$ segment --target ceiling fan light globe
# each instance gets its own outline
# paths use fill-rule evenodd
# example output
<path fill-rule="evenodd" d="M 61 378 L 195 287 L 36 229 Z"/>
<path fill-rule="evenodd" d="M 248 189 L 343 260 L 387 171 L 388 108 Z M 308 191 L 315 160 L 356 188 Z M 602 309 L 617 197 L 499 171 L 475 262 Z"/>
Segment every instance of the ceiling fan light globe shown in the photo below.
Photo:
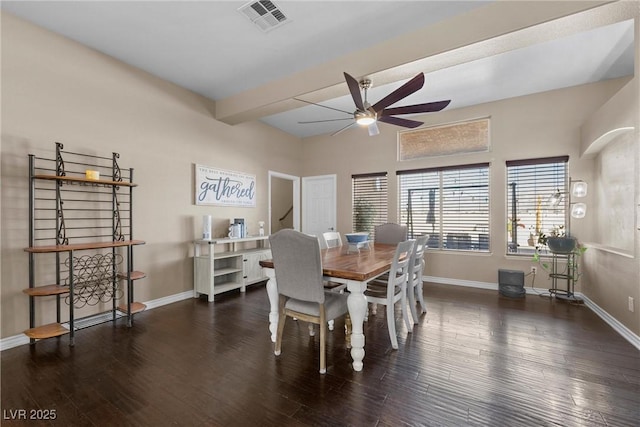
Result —
<path fill-rule="evenodd" d="M 362 112 L 364 111 L 358 111 L 354 114 L 356 122 L 356 123 L 361 126 L 368 126 L 376 121 L 376 115 L 368 111 Z"/>
<path fill-rule="evenodd" d="M 357 119 L 357 123 L 362 126 L 367 126 L 375 122 L 375 119 L 372 117 L 364 117 Z"/>

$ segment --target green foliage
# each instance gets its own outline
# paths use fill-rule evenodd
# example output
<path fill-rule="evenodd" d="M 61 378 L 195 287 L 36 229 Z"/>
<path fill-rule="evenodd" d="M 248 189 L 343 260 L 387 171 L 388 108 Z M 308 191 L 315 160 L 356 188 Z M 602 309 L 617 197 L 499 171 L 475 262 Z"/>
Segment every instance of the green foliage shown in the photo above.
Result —
<path fill-rule="evenodd" d="M 354 232 L 369 232 L 373 231 L 373 223 L 375 218 L 376 212 L 375 206 L 370 201 L 363 199 L 356 199 L 354 207 Z"/>
<path fill-rule="evenodd" d="M 549 237 L 565 237 L 565 233 L 564 226 L 560 225 L 561 226 L 556 226 L 551 229 L 548 235 L 541 231 L 538 233 L 537 246 L 538 247 L 546 246 Z"/>
<path fill-rule="evenodd" d="M 544 233 L 540 233 L 538 242 L 539 244 L 535 250 L 532 260 L 540 265 L 542 269 L 548 273 L 551 273 L 551 265 L 543 260 L 538 251 L 546 244 L 548 237 L 560 237 L 564 236 L 564 233 L 560 234 L 552 232 L 550 236 L 546 236 Z M 577 282 L 582 274 L 579 270 L 579 258 L 584 254 L 587 249 L 582 244 L 578 243 L 572 252 L 575 256 L 571 265 L 567 265 L 567 271 L 572 271 L 573 280 Z"/>

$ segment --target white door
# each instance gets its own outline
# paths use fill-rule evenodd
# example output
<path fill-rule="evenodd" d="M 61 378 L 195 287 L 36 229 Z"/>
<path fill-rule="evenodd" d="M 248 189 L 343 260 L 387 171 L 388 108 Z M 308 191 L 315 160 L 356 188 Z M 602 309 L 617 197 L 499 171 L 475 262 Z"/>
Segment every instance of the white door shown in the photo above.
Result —
<path fill-rule="evenodd" d="M 337 229 L 336 218 L 336 175 L 329 175 L 306 177 L 302 177 L 302 213 L 303 220 L 302 227 L 302 231 L 307 234 L 318 236 L 327 231 L 333 231 Z"/>

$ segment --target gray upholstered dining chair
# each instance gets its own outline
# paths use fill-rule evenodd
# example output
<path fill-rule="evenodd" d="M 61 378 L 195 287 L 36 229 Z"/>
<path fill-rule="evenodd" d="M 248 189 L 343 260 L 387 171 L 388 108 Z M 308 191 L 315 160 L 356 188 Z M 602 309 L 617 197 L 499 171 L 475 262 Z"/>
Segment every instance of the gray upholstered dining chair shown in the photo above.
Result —
<path fill-rule="evenodd" d="M 407 240 L 407 227 L 394 223 L 387 223 L 375 226 L 375 243 L 390 244 L 397 244 Z M 384 275 L 379 278 L 386 281 L 389 276 Z M 374 304 L 372 311 L 375 315 L 377 309 Z"/>
<path fill-rule="evenodd" d="M 388 330 L 393 349 L 398 349 L 398 344 L 395 323 L 395 303 L 401 302 L 401 313 L 409 333 L 412 329 L 412 325 L 409 320 L 406 296 L 406 289 L 410 268 L 409 268 L 411 257 L 413 252 L 414 240 L 407 240 L 398 244 L 396 250 L 391 268 L 386 281 L 376 280 L 369 282 L 368 286 L 364 293 L 368 302 L 376 304 L 381 304 L 386 306 L 386 311 Z"/>
<path fill-rule="evenodd" d="M 291 229 L 287 229 L 276 232 L 269 237 L 279 297 L 279 311 L 278 326 L 274 353 L 277 356 L 281 354 L 282 340 L 285 322 L 287 316 L 320 325 L 320 373 L 326 373 L 326 324 L 328 320 L 332 320 L 348 313 L 347 296 L 336 292 L 325 291 L 323 283 L 323 276 L 321 256 L 317 238 L 309 236 Z"/>
<path fill-rule="evenodd" d="M 394 223 L 385 223 L 387 224 L 382 224 L 375 227 L 375 243 L 392 244 L 397 244 L 406 240 L 407 240 L 407 227 Z"/>
<path fill-rule="evenodd" d="M 418 324 L 418 315 L 416 307 L 416 299 L 420 304 L 421 314 L 427 312 L 423 294 L 423 272 L 425 264 L 424 256 L 429 236 L 425 234 L 415 238 L 414 249 L 410 261 L 407 285 L 407 299 L 414 323 L 414 324 Z"/>
<path fill-rule="evenodd" d="M 336 231 L 330 231 L 322 233 L 322 239 L 323 247 L 328 248 L 333 248 L 340 247 L 343 245 L 340 233 Z M 347 287 L 347 284 L 331 281 L 325 281 L 324 284 L 325 289 L 330 290 L 336 292 L 344 293 Z M 333 331 L 333 323 L 331 320 L 329 323 L 329 329 Z"/>

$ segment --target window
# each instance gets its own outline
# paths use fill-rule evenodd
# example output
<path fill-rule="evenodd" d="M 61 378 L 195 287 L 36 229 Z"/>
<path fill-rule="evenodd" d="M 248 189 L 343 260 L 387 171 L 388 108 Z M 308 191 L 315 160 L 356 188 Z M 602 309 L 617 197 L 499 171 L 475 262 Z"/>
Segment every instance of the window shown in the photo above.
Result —
<path fill-rule="evenodd" d="M 398 146 L 399 160 L 403 161 L 429 157 L 478 152 L 485 152 L 489 150 L 489 118 L 424 128 L 399 132 L 398 137 Z"/>
<path fill-rule="evenodd" d="M 383 224 L 387 222 L 387 214 L 388 180 L 386 172 L 368 174 L 352 175 L 353 195 L 352 205 L 353 209 L 353 231 L 368 231 L 372 233 L 370 238 L 375 239 L 373 234 L 375 225 Z"/>
<path fill-rule="evenodd" d="M 530 255 L 534 252 L 538 235 L 541 231 L 548 235 L 552 229 L 563 230 L 565 225 L 565 203 L 561 201 L 566 197 L 567 168 L 568 156 L 522 160 L 506 161 L 507 173 L 507 250 L 509 254 L 525 254 Z M 552 195 L 558 196 L 561 202 L 554 207 L 549 201 Z"/>
<path fill-rule="evenodd" d="M 489 251 L 489 164 L 474 164 L 470 165 L 405 171 L 398 171 L 400 191 L 400 217 L 402 222 L 407 225 L 409 238 L 423 234 L 429 234 L 428 246 L 433 249 L 485 251 Z"/>

